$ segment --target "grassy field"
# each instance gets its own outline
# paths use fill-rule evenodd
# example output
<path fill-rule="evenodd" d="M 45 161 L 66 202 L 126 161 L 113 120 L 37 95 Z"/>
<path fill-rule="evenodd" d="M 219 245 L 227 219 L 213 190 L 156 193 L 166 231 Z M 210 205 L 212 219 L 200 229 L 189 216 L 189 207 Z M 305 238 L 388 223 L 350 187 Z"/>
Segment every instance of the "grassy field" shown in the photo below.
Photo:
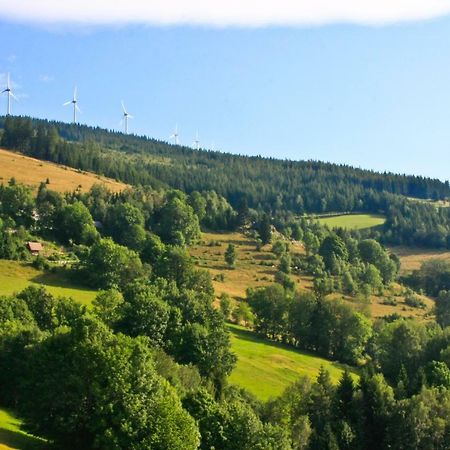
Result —
<path fill-rule="evenodd" d="M 407 247 L 398 246 L 394 247 L 390 247 L 390 251 L 400 257 L 401 265 L 401 274 L 406 274 L 411 272 L 414 270 L 420 269 L 421 264 L 425 261 L 431 259 L 441 259 L 450 260 L 450 251 L 431 249 L 409 248 Z"/>
<path fill-rule="evenodd" d="M 273 283 L 278 262 L 270 251 L 270 245 L 263 247 L 260 251 L 256 251 L 256 246 L 254 241 L 240 233 L 203 233 L 201 243 L 190 249 L 192 255 L 195 259 L 197 267 L 204 268 L 210 272 L 213 278 L 213 284 L 218 297 L 222 292 L 230 295 L 235 302 L 246 298 L 246 288 L 264 286 Z M 344 297 L 340 294 L 330 294 L 331 298 L 342 298 L 358 310 L 368 313 L 374 318 L 395 313 L 405 317 L 413 317 L 421 321 L 430 319 L 430 313 L 435 303 L 427 297 L 421 297 L 426 305 L 424 309 L 410 307 L 404 303 L 403 287 L 394 284 L 389 291 L 386 291 L 385 296 L 371 296 L 369 303 L 363 303 L 351 297 Z M 236 245 L 237 261 L 235 269 L 229 269 L 224 262 L 224 253 L 229 243 Z M 298 290 L 311 291 L 313 282 L 312 277 L 303 275 L 292 275 Z M 291 252 L 301 254 L 305 251 L 300 243 L 291 243 Z M 386 304 L 386 297 L 395 297 L 396 305 Z"/>
<path fill-rule="evenodd" d="M 278 262 L 270 251 L 271 246 L 267 245 L 257 252 L 255 241 L 238 232 L 232 233 L 202 233 L 202 243 L 191 248 L 190 253 L 194 258 L 198 267 L 207 268 L 211 273 L 216 294 L 226 293 L 236 299 L 245 298 L 247 288 L 267 285 L 273 282 Z M 231 269 L 226 266 L 224 259 L 224 254 L 229 243 L 236 245 L 237 260 L 235 269 Z M 308 289 L 312 287 L 312 277 L 305 277 L 293 276 L 299 289 Z M 293 243 L 290 248 L 293 253 L 303 253 L 305 249 L 299 244 Z M 224 277 L 223 281 L 219 280 L 220 275 Z"/>
<path fill-rule="evenodd" d="M 0 295 L 8 295 L 21 290 L 30 285 L 42 285 L 55 296 L 60 296 L 71 297 L 84 304 L 90 304 L 96 295 L 95 291 L 79 287 L 62 275 L 57 273 L 45 273 L 34 268 L 24 263 L 15 261 L 0 260 Z"/>
<path fill-rule="evenodd" d="M 15 417 L 8 411 L 4 409 L 0 409 L 0 450 L 44 450 L 45 446 L 45 442 L 40 439 L 30 435 L 21 430 L 21 421 Z"/>
<path fill-rule="evenodd" d="M 73 191 L 80 187 L 83 192 L 89 190 L 94 183 L 102 183 L 110 190 L 116 192 L 122 191 L 127 185 L 123 183 L 117 182 L 111 179 L 87 172 L 83 172 L 64 166 L 31 158 L 18 153 L 0 149 L 0 181 L 5 183 L 13 177 L 19 182 L 36 189 L 41 182 L 45 182 L 48 178 L 50 182 L 49 188 L 62 193 L 66 192 Z"/>
<path fill-rule="evenodd" d="M 369 214 L 348 214 L 346 215 L 341 215 L 326 217 L 319 217 L 318 219 L 321 224 L 329 226 L 331 228 L 339 227 L 349 229 L 366 229 L 371 228 L 382 225 L 385 221 L 385 217 L 381 215 Z"/>
<path fill-rule="evenodd" d="M 315 380 L 321 365 L 328 370 L 334 383 L 338 381 L 345 366 L 308 353 L 295 350 L 285 345 L 264 340 L 257 337 L 254 333 L 236 325 L 228 325 L 231 333 L 232 350 L 238 357 L 237 365 L 230 377 L 230 382 L 246 388 L 262 401 L 280 395 L 284 389 L 303 375 L 307 375 Z"/>

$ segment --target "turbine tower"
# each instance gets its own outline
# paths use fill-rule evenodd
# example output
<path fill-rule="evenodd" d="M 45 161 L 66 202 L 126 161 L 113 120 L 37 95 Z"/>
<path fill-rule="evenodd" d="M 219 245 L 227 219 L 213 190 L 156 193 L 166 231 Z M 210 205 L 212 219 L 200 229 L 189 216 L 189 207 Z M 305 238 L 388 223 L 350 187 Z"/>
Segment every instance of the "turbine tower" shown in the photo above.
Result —
<path fill-rule="evenodd" d="M 7 94 L 7 114 L 8 116 L 11 115 L 11 98 L 14 98 L 17 102 L 18 100 L 18 99 L 14 94 L 12 91 L 11 86 L 10 79 L 10 75 L 8 72 L 7 77 L 7 83 L 6 87 L 2 92 L 2 94 L 5 93 Z"/>
<path fill-rule="evenodd" d="M 123 111 L 123 117 L 122 121 L 124 125 L 124 130 L 125 134 L 128 134 L 128 119 L 133 119 L 133 116 L 128 113 L 126 109 L 123 101 L 121 102 Z"/>
<path fill-rule="evenodd" d="M 196 137 L 194 141 L 194 143 L 196 150 L 199 150 L 200 149 L 200 145 L 199 136 L 198 129 L 196 132 Z"/>
<path fill-rule="evenodd" d="M 168 138 L 170 139 L 174 139 L 175 145 L 179 145 L 179 137 L 178 128 L 178 124 L 176 124 L 175 127 L 174 133 Z"/>
<path fill-rule="evenodd" d="M 64 103 L 63 106 L 67 106 L 71 104 L 73 105 L 73 123 L 76 124 L 77 122 L 77 112 L 81 112 L 80 108 L 78 107 L 77 92 L 77 87 L 74 88 L 73 99 Z"/>

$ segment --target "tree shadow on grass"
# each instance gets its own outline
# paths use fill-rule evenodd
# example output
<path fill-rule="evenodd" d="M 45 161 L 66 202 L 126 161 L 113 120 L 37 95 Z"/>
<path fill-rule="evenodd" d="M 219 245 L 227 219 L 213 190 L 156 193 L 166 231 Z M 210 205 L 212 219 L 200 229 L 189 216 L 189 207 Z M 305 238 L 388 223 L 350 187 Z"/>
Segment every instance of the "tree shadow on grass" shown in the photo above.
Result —
<path fill-rule="evenodd" d="M 301 354 L 310 356 L 328 361 L 334 366 L 342 370 L 347 369 L 354 375 L 359 375 L 358 370 L 354 367 L 348 365 L 337 361 L 328 359 L 322 356 L 308 350 L 298 349 L 288 344 L 276 341 L 273 341 L 257 334 L 253 331 L 249 330 L 229 324 L 228 327 L 229 332 L 239 339 L 255 343 L 263 344 L 269 346 L 294 352 Z"/>
<path fill-rule="evenodd" d="M 34 277 L 30 280 L 31 282 L 45 286 L 59 287 L 71 289 L 76 289 L 80 291 L 93 291 L 89 287 L 79 284 L 74 280 L 72 280 L 68 277 L 58 273 L 47 272 L 47 273 L 40 274 Z"/>
<path fill-rule="evenodd" d="M 14 450 L 45 450 L 48 448 L 45 444 L 45 442 L 40 439 L 26 434 L 18 431 L 13 431 L 0 428 L 0 449 L 4 448 Z"/>

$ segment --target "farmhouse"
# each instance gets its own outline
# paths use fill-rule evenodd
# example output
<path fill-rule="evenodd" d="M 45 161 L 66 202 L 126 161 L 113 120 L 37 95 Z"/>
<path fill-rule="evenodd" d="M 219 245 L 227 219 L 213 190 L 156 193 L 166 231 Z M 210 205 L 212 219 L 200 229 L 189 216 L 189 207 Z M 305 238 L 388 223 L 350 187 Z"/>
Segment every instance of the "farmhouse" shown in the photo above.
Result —
<path fill-rule="evenodd" d="M 43 246 L 41 243 L 37 242 L 27 242 L 27 247 L 31 254 L 35 256 L 39 255 L 39 253 L 43 250 Z"/>

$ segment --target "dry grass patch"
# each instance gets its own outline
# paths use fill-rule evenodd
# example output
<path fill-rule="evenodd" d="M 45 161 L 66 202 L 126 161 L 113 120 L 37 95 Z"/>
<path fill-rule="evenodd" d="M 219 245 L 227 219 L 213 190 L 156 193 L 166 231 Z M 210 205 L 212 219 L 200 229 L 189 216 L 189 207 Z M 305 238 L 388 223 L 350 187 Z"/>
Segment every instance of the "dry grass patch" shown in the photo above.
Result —
<path fill-rule="evenodd" d="M 201 243 L 191 248 L 190 253 L 194 258 L 198 267 L 208 269 L 213 279 L 213 285 L 218 296 L 225 293 L 236 299 L 246 298 L 246 288 L 266 286 L 273 283 L 278 261 L 271 251 L 271 245 L 263 246 L 260 251 L 256 251 L 256 241 L 238 232 L 231 233 L 203 233 Z M 237 259 L 235 268 L 231 269 L 225 264 L 224 255 L 227 247 L 230 243 L 236 246 Z M 296 282 L 298 289 L 310 289 L 312 285 L 312 277 L 291 276 Z M 291 248 L 292 252 L 303 252 L 302 244 L 294 243 Z"/>
<path fill-rule="evenodd" d="M 22 155 L 22 154 L 0 149 L 0 182 L 6 183 L 13 177 L 20 183 L 24 184 L 36 190 L 41 182 L 45 182 L 48 178 L 50 183 L 48 188 L 61 193 L 70 192 L 79 189 L 84 192 L 88 191 L 94 184 L 103 184 L 110 190 L 114 192 L 119 192 L 125 189 L 127 185 L 117 181 L 88 172 L 79 171 L 75 169 Z"/>
<path fill-rule="evenodd" d="M 403 275 L 411 272 L 420 269 L 422 263 L 430 259 L 441 259 L 450 260 L 450 251 L 431 249 L 412 248 L 401 246 L 390 247 L 391 252 L 399 256 L 401 263 L 400 273 Z"/>

